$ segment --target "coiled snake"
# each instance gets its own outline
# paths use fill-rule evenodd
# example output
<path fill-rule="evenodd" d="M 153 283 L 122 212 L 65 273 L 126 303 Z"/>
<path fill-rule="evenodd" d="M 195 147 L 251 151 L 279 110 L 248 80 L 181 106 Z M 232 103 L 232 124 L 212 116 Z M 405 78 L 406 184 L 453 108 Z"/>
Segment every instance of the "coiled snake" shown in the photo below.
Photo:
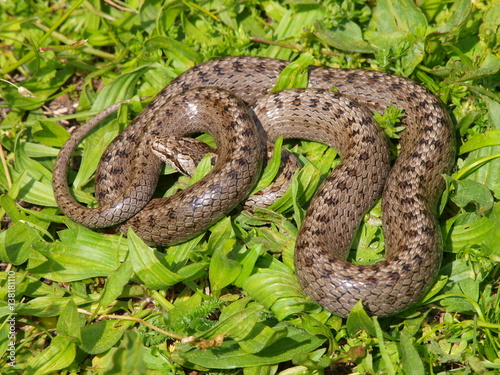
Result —
<path fill-rule="evenodd" d="M 440 267 L 442 240 L 435 213 L 437 202 L 444 185 L 442 174 L 449 173 L 454 163 L 455 145 L 451 121 L 437 98 L 416 83 L 401 77 L 373 71 L 310 67 L 308 89 L 269 93 L 288 61 L 254 57 L 228 57 L 201 64 L 181 75 L 160 92 L 140 115 L 116 138 L 103 155 L 96 177 L 96 194 L 100 207 L 89 208 L 77 203 L 70 194 L 67 181 L 67 169 L 72 151 L 85 136 L 107 113 L 102 114 L 77 130 L 61 150 L 56 162 L 53 177 L 54 192 L 60 209 L 76 222 L 95 228 L 117 225 L 121 232 L 130 227 L 148 243 L 166 246 L 184 241 L 205 230 L 235 207 L 251 191 L 261 167 L 265 136 L 271 141 L 281 135 L 287 138 L 303 138 L 323 142 L 335 148 L 343 160 L 324 181 L 310 204 L 296 241 L 295 266 L 298 279 L 305 292 L 328 310 L 345 317 L 359 299 L 371 315 L 387 316 L 408 308 L 423 296 L 433 281 Z M 169 135 L 183 136 L 209 131 L 216 140 L 220 154 L 214 170 L 196 184 L 171 197 L 151 200 L 162 162 L 152 155 L 151 144 L 155 137 Z M 345 260 L 353 237 L 363 215 L 382 191 L 386 260 L 373 265 L 354 265 Z M 390 104 L 403 109 L 402 124 L 407 128 L 400 133 L 401 153 L 390 170 L 388 150 L 382 133 L 372 120 L 372 110 L 384 110 Z M 252 114 L 242 102 L 250 104 L 258 120 L 256 126 Z"/>

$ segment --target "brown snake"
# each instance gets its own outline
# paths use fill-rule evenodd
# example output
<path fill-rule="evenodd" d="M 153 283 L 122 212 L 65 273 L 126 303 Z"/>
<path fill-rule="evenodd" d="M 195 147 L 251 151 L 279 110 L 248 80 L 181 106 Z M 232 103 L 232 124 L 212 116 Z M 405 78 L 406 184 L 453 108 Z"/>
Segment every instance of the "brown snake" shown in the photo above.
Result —
<path fill-rule="evenodd" d="M 381 72 L 310 67 L 308 90 L 289 90 L 268 94 L 288 62 L 258 57 L 229 57 L 201 64 L 181 75 L 160 92 L 140 115 L 116 138 L 103 155 L 96 177 L 96 194 L 100 207 L 88 208 L 76 202 L 68 191 L 67 168 L 72 152 L 83 138 L 107 113 L 100 115 L 79 129 L 62 148 L 55 165 L 53 177 L 54 191 L 59 206 L 65 214 L 75 221 L 94 228 L 118 225 L 121 232 L 130 227 L 147 242 L 164 246 L 184 241 L 205 230 L 236 206 L 250 190 L 259 172 L 264 146 L 245 106 L 224 90 L 228 90 L 244 102 L 249 103 L 271 142 L 278 137 L 310 139 L 328 144 L 336 149 L 343 160 L 324 181 L 310 204 L 296 241 L 295 258 L 296 275 L 305 292 L 329 311 L 345 317 L 359 299 L 371 315 L 387 316 L 408 308 L 422 297 L 431 285 L 440 267 L 442 240 L 435 213 L 438 199 L 444 186 L 443 174 L 450 172 L 454 162 L 455 144 L 451 121 L 437 98 L 411 80 Z M 222 153 L 213 171 L 198 183 L 171 197 L 151 200 L 161 166 L 160 160 L 151 156 L 151 143 L 155 136 L 184 135 L 210 131 Z M 382 191 L 386 260 L 373 265 L 354 265 L 345 260 L 359 222 Z M 384 110 L 390 103 L 404 110 L 402 124 L 407 128 L 400 133 L 401 152 L 390 172 L 387 147 L 381 131 L 373 122 L 371 110 Z M 333 86 L 339 93 L 330 91 Z"/>

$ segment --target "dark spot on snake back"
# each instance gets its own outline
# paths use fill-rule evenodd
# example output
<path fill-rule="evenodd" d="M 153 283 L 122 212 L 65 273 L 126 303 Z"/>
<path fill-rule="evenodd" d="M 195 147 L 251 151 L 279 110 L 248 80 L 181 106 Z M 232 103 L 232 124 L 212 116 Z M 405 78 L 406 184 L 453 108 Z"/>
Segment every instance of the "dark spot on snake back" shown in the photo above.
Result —
<path fill-rule="evenodd" d="M 365 143 L 369 143 L 373 144 L 375 142 L 375 138 L 371 136 L 365 136 L 364 135 L 363 140 Z"/>
<path fill-rule="evenodd" d="M 342 191 L 346 191 L 348 188 L 345 182 L 343 181 L 342 181 L 337 184 L 337 188 Z"/>
<path fill-rule="evenodd" d="M 367 152 L 364 152 L 360 153 L 360 154 L 358 158 L 360 160 L 365 161 L 369 159 L 369 154 Z"/>

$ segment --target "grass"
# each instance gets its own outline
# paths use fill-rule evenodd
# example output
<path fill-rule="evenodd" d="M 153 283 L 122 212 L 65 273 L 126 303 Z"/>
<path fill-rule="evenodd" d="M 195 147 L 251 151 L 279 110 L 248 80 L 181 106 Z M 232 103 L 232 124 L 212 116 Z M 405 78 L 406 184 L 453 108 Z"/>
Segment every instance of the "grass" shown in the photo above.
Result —
<path fill-rule="evenodd" d="M 0 1 L 0 74 L 1 209 L 0 256 L 4 272 L 0 276 L 0 367 L 3 374 L 319 374 L 437 374 L 498 373 L 500 369 L 500 307 L 498 294 L 500 249 L 500 27 L 500 5 L 493 0 L 480 1 L 404 0 L 311 2 L 259 0 L 239 1 L 103 1 L 95 0 L 47 1 Z M 94 204 L 92 176 L 100 153 L 114 136 L 145 106 L 137 98 L 154 95 L 170 80 L 198 63 L 226 55 L 255 55 L 294 60 L 300 57 L 326 66 L 382 70 L 413 78 L 440 97 L 454 120 L 459 146 L 456 171 L 446 178 L 448 185 L 442 200 L 440 221 L 445 243 L 442 271 L 434 287 L 417 307 L 388 319 L 371 318 L 357 307 L 346 320 L 331 315 L 303 296 L 293 274 L 293 250 L 297 226 L 304 214 L 303 204 L 335 163 L 335 152 L 313 142 L 285 142 L 285 146 L 309 160 L 288 197 L 279 206 L 252 214 L 238 211 L 215 225 L 209 232 L 183 244 L 165 249 L 151 249 L 135 236 L 106 235 L 83 228 L 61 215 L 52 196 L 51 177 L 55 157 L 69 134 L 67 130 L 83 122 L 102 109 L 124 99 L 133 98 L 86 139 L 79 149 L 80 169 L 69 174 L 76 195 L 83 203 Z M 383 250 L 379 203 L 368 213 L 356 239 L 354 258 L 377 259 Z"/>

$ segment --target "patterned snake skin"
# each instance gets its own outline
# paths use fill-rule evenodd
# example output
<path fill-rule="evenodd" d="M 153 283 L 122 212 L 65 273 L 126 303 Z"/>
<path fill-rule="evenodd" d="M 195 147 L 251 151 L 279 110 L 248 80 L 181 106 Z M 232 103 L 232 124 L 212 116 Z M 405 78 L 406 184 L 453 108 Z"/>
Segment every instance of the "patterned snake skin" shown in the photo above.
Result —
<path fill-rule="evenodd" d="M 205 230 L 235 207 L 250 191 L 259 173 L 265 146 L 264 138 L 271 142 L 279 136 L 319 141 L 334 147 L 343 160 L 324 181 L 310 204 L 296 243 L 295 266 L 298 279 L 305 292 L 329 311 L 345 317 L 359 299 L 371 315 L 387 316 L 408 308 L 422 297 L 431 285 L 440 267 L 442 240 L 435 213 L 437 202 L 444 186 L 442 174 L 450 172 L 454 162 L 455 146 L 451 121 L 437 98 L 420 86 L 405 78 L 374 71 L 310 67 L 308 89 L 269 93 L 288 62 L 258 57 L 229 57 L 201 64 L 181 75 L 160 92 L 140 115 L 116 138 L 103 155 L 96 176 L 96 196 L 100 207 L 89 208 L 77 203 L 70 194 L 67 181 L 67 170 L 71 154 L 88 132 L 113 110 L 100 114 L 76 131 L 61 150 L 55 165 L 53 177 L 54 191 L 59 206 L 66 215 L 85 226 L 99 228 L 117 225 L 120 232 L 131 228 L 148 243 L 166 246 L 184 241 Z M 184 136 L 209 131 L 216 140 L 220 154 L 214 170 L 196 184 L 169 198 L 151 199 L 161 166 L 160 160 L 152 155 L 151 144 L 156 138 L 169 135 Z M 359 222 L 382 191 L 386 260 L 373 265 L 354 265 L 345 260 Z M 390 103 L 404 110 L 402 123 L 406 128 L 400 135 L 401 153 L 390 170 L 388 149 L 381 131 L 372 119 L 372 110 L 384 110 Z M 249 104 L 258 120 L 255 124 L 247 108 L 241 101 Z M 338 92 L 329 91 L 334 86 Z"/>

